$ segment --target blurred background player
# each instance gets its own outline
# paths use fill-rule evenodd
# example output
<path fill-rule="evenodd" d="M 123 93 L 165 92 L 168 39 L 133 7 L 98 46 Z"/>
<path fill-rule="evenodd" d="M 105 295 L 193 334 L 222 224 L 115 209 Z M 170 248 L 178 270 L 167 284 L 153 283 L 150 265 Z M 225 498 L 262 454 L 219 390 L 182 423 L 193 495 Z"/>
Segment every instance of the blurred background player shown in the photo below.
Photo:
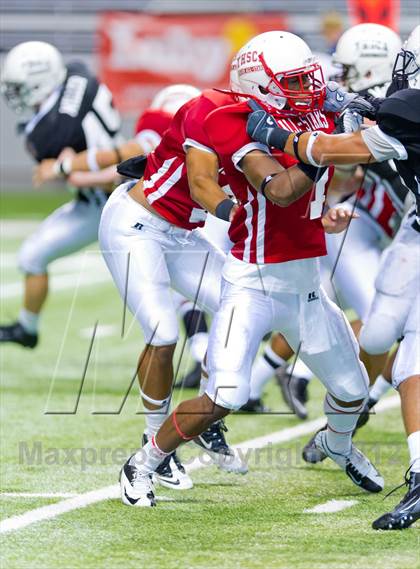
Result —
<path fill-rule="evenodd" d="M 75 62 L 65 65 L 61 55 L 53 45 L 43 42 L 25 42 L 14 47 L 6 56 L 1 75 L 1 90 L 7 104 L 18 113 L 27 112 L 32 115 L 24 128 L 25 143 L 28 151 L 37 162 L 49 158 L 61 160 L 57 164 L 58 171 L 66 160 L 66 153 L 70 148 L 70 153 L 83 151 L 90 147 L 111 149 L 121 143 L 119 114 L 114 108 L 110 91 L 94 77 L 82 63 Z M 40 315 L 48 294 L 48 266 L 52 261 L 75 252 L 96 241 L 101 213 L 108 196 L 107 191 L 90 185 L 78 189 L 73 200 L 59 208 L 45 219 L 36 232 L 25 241 L 20 250 L 18 258 L 19 267 L 25 275 L 25 286 L 23 304 L 17 321 L 10 325 L 0 327 L 0 342 L 13 342 L 32 349 L 37 345 Z"/>
<path fill-rule="evenodd" d="M 71 185 L 79 188 L 89 186 L 103 186 L 109 191 L 124 180 L 117 172 L 116 165 L 120 162 L 139 155 L 147 155 L 157 147 L 161 140 L 164 133 L 169 127 L 174 116 L 181 106 L 191 99 L 200 95 L 200 91 L 192 85 L 179 84 L 165 87 L 156 94 L 150 105 L 138 118 L 135 124 L 134 138 L 124 142 L 115 148 L 107 149 L 101 149 L 94 147 L 76 154 L 66 153 L 65 160 L 45 159 L 35 168 L 34 177 L 34 182 L 36 186 L 65 177 Z M 180 379 L 178 385 L 185 387 L 196 387 L 200 384 L 201 370 L 201 364 L 207 348 L 208 335 L 207 325 L 204 313 L 185 298 L 173 291 L 174 300 L 184 324 L 188 340 L 189 352 L 194 362 L 193 368 L 185 377 Z"/>

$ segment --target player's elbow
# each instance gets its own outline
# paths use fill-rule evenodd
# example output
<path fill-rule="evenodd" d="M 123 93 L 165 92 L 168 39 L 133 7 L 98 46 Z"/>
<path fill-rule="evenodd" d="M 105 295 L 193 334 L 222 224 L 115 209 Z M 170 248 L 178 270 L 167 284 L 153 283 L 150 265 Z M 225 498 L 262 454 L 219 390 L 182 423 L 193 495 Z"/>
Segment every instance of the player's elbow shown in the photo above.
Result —
<path fill-rule="evenodd" d="M 294 194 L 293 189 L 289 184 L 285 183 L 281 183 L 280 179 L 277 184 L 272 187 L 269 187 L 268 192 L 266 192 L 267 197 L 277 205 L 280 207 L 287 207 L 293 203 L 296 199 Z"/>

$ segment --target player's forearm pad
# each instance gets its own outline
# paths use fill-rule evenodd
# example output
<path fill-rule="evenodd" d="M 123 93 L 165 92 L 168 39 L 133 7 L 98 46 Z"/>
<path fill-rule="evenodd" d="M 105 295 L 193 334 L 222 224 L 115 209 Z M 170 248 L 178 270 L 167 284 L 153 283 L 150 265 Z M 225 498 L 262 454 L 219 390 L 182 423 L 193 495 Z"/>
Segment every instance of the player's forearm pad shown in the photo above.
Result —
<path fill-rule="evenodd" d="M 268 137 L 268 141 L 269 145 L 281 150 L 284 150 L 286 144 L 291 132 L 286 130 L 279 127 L 274 127 L 270 132 Z"/>
<path fill-rule="evenodd" d="M 225 199 L 220 202 L 216 207 L 215 212 L 215 216 L 220 219 L 227 221 L 230 221 L 230 214 L 232 209 L 235 204 L 234 203 L 231 199 Z"/>

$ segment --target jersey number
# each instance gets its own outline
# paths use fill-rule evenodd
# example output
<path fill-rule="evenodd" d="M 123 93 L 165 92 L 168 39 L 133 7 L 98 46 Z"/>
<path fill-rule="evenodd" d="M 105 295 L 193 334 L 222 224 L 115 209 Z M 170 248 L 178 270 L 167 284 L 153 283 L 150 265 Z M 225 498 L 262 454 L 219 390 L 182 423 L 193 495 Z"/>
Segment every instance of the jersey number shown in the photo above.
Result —
<path fill-rule="evenodd" d="M 329 175 L 328 169 L 321 178 L 315 185 L 314 199 L 310 203 L 310 220 L 316 219 L 322 216 L 323 208 L 326 197 L 325 194 L 327 186 Z"/>

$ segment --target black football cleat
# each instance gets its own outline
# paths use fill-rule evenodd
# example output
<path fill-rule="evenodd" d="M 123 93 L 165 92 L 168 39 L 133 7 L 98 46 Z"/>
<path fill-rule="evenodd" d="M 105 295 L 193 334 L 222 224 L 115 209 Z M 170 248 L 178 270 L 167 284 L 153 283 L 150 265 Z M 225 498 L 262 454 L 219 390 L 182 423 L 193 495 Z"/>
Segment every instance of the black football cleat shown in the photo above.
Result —
<path fill-rule="evenodd" d="M 222 470 L 239 474 L 246 474 L 248 471 L 248 467 L 239 454 L 227 444 L 224 434 L 227 430 L 223 420 L 219 420 L 212 424 L 209 428 L 194 439 L 194 443 L 203 449 L 210 457 L 215 465 Z"/>
<path fill-rule="evenodd" d="M 176 383 L 174 387 L 178 389 L 179 388 L 196 388 L 200 385 L 201 377 L 201 364 L 197 361 L 193 369 Z"/>
<path fill-rule="evenodd" d="M 412 525 L 416 520 L 420 519 L 420 473 L 411 472 L 409 476 L 406 475 L 404 485 L 408 485 L 408 491 L 398 505 L 392 511 L 381 516 L 373 522 L 372 527 L 376 530 L 398 530 L 405 529 Z"/>
<path fill-rule="evenodd" d="M 16 343 L 24 347 L 34 349 L 38 342 L 38 335 L 34 334 L 28 333 L 25 329 L 19 322 L 12 323 L 14 324 L 0 326 L 0 343 L 7 342 Z"/>
<path fill-rule="evenodd" d="M 327 455 L 316 445 L 315 440 L 316 436 L 319 432 L 324 431 L 328 428 L 326 424 L 325 426 L 318 430 L 304 447 L 302 453 L 302 457 L 304 461 L 308 463 L 315 464 L 321 462 L 327 458 Z"/>
<path fill-rule="evenodd" d="M 257 398 L 259 399 L 250 399 L 238 410 L 242 412 L 253 413 L 265 413 L 269 412 L 269 409 L 263 403 L 262 398 Z"/>
<path fill-rule="evenodd" d="M 287 405 L 293 413 L 294 413 L 301 419 L 307 419 L 308 413 L 306 406 L 306 403 L 308 399 L 307 391 L 308 381 L 306 378 L 299 377 L 288 373 L 286 368 L 282 367 L 276 370 L 275 375 L 278 384 L 281 390 L 282 396 Z"/>

